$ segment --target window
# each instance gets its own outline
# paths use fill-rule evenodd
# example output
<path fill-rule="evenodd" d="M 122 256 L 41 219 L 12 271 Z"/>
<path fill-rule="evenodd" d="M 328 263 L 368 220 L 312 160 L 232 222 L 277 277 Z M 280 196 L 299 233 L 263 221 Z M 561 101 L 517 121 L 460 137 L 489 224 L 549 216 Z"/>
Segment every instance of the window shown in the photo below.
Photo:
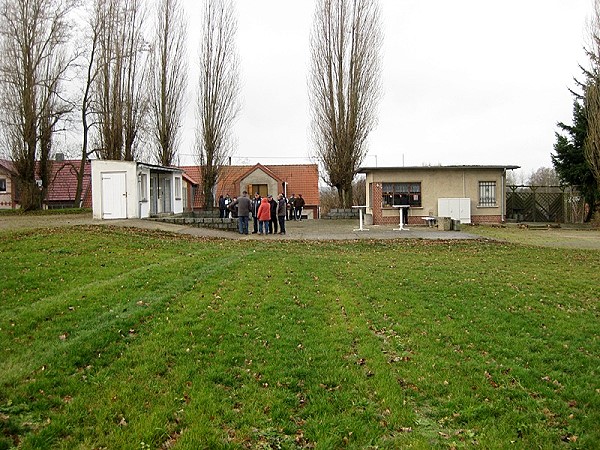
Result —
<path fill-rule="evenodd" d="M 496 181 L 483 181 L 479 183 L 479 206 L 486 207 L 496 207 Z"/>
<path fill-rule="evenodd" d="M 268 185 L 266 184 L 249 184 L 247 187 L 247 191 L 250 197 L 253 198 L 255 193 L 257 193 L 262 197 L 266 197 L 268 194 Z M 291 195 L 290 191 L 287 195 Z"/>
<path fill-rule="evenodd" d="M 179 177 L 175 177 L 175 194 L 176 200 L 180 200 L 182 196 L 182 187 L 181 178 Z"/>
<path fill-rule="evenodd" d="M 144 201 L 144 202 L 148 200 L 147 191 L 147 174 L 145 173 L 141 173 L 138 178 L 139 186 L 138 185 L 139 197 L 140 201 Z"/>
<path fill-rule="evenodd" d="M 404 183 L 383 183 L 382 188 L 382 201 L 383 207 L 390 207 L 402 204 L 401 199 L 403 195 L 408 197 L 408 204 L 412 207 L 421 207 L 421 182 L 406 182 Z"/>
<path fill-rule="evenodd" d="M 7 186 L 6 179 L 2 178 L 0 178 L 0 192 L 6 192 L 7 188 Z"/>

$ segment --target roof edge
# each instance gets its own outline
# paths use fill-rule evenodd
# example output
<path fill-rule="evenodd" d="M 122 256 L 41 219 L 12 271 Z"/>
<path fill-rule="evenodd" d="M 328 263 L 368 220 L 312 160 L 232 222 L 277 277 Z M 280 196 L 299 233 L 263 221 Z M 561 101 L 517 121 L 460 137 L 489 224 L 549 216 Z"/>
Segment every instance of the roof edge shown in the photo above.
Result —
<path fill-rule="evenodd" d="M 464 170 L 493 169 L 513 170 L 521 168 L 521 166 L 513 165 L 459 165 L 435 166 L 392 166 L 386 167 L 382 166 L 374 167 L 360 167 L 357 171 L 357 173 L 361 173 L 378 171 L 401 170 L 458 170 L 456 169 Z"/>

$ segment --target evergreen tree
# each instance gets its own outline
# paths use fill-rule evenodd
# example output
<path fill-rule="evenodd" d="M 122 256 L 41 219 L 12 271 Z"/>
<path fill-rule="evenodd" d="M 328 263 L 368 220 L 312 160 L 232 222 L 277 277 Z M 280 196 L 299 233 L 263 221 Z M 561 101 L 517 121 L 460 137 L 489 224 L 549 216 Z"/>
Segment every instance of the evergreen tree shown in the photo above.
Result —
<path fill-rule="evenodd" d="M 595 179 L 590 166 L 585 156 L 584 145 L 587 134 L 588 126 L 585 108 L 582 104 L 581 96 L 574 93 L 575 97 L 573 108 L 573 125 L 567 125 L 561 122 L 556 125 L 566 134 L 556 133 L 556 142 L 554 146 L 554 152 L 551 156 L 554 167 L 562 182 L 570 185 L 577 186 L 589 207 L 586 222 L 590 220 L 597 207 L 596 202 L 599 196 Z"/>

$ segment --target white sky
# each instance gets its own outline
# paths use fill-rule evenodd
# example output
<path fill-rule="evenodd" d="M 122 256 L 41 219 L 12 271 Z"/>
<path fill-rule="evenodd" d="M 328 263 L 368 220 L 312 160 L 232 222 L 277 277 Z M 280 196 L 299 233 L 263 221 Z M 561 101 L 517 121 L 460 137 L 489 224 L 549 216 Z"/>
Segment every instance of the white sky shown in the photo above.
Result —
<path fill-rule="evenodd" d="M 591 0 L 380 0 L 384 30 L 383 65 L 382 79 L 384 90 L 378 113 L 379 121 L 369 140 L 364 166 L 392 166 L 433 164 L 497 164 L 520 165 L 527 174 L 540 167 L 550 167 L 557 121 L 571 123 L 572 101 L 568 88 L 574 88 L 573 77 L 580 77 L 579 64 L 587 63 L 582 48 L 585 42 L 585 25 L 591 9 Z M 309 61 L 309 37 L 315 5 L 314 0 L 238 0 L 237 5 L 238 29 L 238 48 L 241 60 L 242 110 L 233 130 L 237 144 L 233 164 L 254 163 L 288 164 L 311 161 L 310 123 L 307 84 Z M 190 23 L 190 61 L 196 60 L 201 7 L 200 0 L 184 0 Z M 182 164 L 192 164 L 194 113 L 191 109 L 184 130 L 184 147 L 180 155 Z M 195 75 L 190 78 L 191 93 L 196 79 Z"/>

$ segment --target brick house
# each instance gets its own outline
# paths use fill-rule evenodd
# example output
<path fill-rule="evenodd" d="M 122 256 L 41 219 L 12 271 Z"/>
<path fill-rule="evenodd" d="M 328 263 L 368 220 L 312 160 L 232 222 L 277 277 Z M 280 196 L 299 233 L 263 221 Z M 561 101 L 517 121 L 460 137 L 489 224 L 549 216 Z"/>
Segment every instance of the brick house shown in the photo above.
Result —
<path fill-rule="evenodd" d="M 15 173 L 14 167 L 12 162 L 7 160 L 0 160 L 0 209 L 12 209 L 16 208 L 17 204 Z"/>
<path fill-rule="evenodd" d="M 314 164 L 300 165 L 264 165 L 259 163 L 252 166 L 232 165 L 223 167 L 214 193 L 216 205 L 219 196 L 229 194 L 232 198 L 240 195 L 245 189 L 251 197 L 256 193 L 265 196 L 270 194 L 274 196 L 281 193 L 289 198 L 293 194 L 297 196 L 301 194 L 305 201 L 303 214 L 310 218 L 318 218 L 320 202 L 318 165 Z M 201 184 L 202 175 L 200 166 L 181 167 L 184 171 L 184 179 L 187 184 L 186 210 L 200 209 L 203 203 Z"/>
<path fill-rule="evenodd" d="M 64 160 L 62 161 L 53 161 L 50 166 L 50 172 L 49 177 L 50 183 L 46 193 L 46 197 L 43 201 L 43 209 L 70 208 L 74 206 L 75 195 L 77 184 L 77 172 L 80 164 L 80 160 Z M 19 194 L 16 187 L 16 173 L 12 162 L 7 160 L 0 160 L 0 209 L 13 209 L 19 207 Z M 84 167 L 84 172 L 81 203 L 80 207 L 91 208 L 91 165 L 87 161 Z"/>
<path fill-rule="evenodd" d="M 451 217 L 465 223 L 502 223 L 506 218 L 506 176 L 507 170 L 519 169 L 519 166 L 473 166 L 428 166 L 406 167 L 362 167 L 358 172 L 366 175 L 366 204 L 367 223 L 378 225 L 399 223 L 399 205 L 408 202 L 408 224 L 424 224 L 424 217 Z"/>

